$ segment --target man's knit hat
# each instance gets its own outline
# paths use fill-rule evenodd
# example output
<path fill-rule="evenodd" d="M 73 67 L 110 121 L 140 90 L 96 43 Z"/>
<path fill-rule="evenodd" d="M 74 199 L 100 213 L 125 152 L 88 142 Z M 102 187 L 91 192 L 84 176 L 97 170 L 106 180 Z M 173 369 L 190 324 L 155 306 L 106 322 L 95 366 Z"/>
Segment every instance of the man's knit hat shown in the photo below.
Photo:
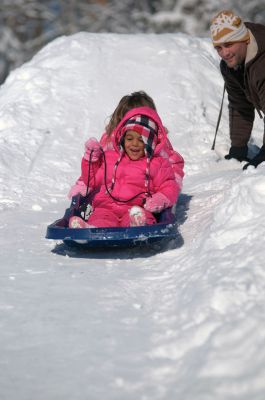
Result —
<path fill-rule="evenodd" d="M 240 17 L 234 14 L 234 12 L 230 10 L 224 10 L 220 12 L 212 19 L 210 28 L 212 41 L 214 46 L 217 46 L 224 43 L 233 42 L 240 42 L 245 41 L 249 39 L 249 33 L 245 25 Z"/>
<path fill-rule="evenodd" d="M 156 123 L 150 118 L 144 115 L 136 115 L 127 120 L 124 125 L 121 131 L 121 139 L 120 144 L 123 148 L 125 133 L 129 130 L 135 131 L 141 135 L 143 140 L 145 144 L 145 151 L 147 158 L 151 158 L 158 140 L 158 127 Z"/>

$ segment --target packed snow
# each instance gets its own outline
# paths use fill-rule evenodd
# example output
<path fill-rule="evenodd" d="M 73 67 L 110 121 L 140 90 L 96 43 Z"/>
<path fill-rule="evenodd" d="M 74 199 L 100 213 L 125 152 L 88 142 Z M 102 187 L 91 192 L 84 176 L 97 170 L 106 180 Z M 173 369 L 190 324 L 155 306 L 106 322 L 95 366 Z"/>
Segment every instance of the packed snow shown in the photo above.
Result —
<path fill-rule="evenodd" d="M 229 148 L 227 101 L 226 97 L 215 152 L 211 150 L 223 89 L 218 58 L 209 40 L 180 34 L 123 35 L 78 33 L 72 36 L 59 38 L 45 47 L 30 61 L 11 73 L 0 91 L 0 181 L 1 242 L 0 341 L 0 400 L 152 400 L 265 400 L 265 276 L 263 239 L 265 232 L 265 164 L 243 171 L 240 162 L 223 159 Z M 69 204 L 67 193 L 79 174 L 84 142 L 90 136 L 100 137 L 111 114 L 122 96 L 137 90 L 145 90 L 154 100 L 174 146 L 185 158 L 185 179 L 177 210 L 179 237 L 177 243 L 162 250 L 150 248 L 80 252 L 66 249 L 61 243 L 45 239 L 47 225 L 61 217 Z M 253 156 L 262 142 L 263 125 L 257 117 L 249 150 Z"/>

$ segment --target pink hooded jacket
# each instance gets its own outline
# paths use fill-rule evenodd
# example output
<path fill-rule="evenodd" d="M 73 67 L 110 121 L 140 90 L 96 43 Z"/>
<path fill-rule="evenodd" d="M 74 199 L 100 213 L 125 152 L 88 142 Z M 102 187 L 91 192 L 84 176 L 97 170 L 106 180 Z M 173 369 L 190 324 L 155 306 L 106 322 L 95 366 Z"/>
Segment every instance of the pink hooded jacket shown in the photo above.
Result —
<path fill-rule="evenodd" d="M 96 191 L 92 201 L 92 207 L 109 208 L 113 210 L 123 208 L 124 212 L 134 205 L 143 206 L 146 197 L 158 192 L 163 193 L 172 205 L 176 202 L 181 186 L 176 182 L 174 172 L 168 158 L 161 157 L 160 153 L 167 145 L 167 135 L 162 123 L 157 113 L 153 110 L 147 107 L 140 107 L 129 111 L 114 130 L 112 136 L 113 150 L 105 150 L 106 170 L 104 161 L 90 164 L 90 175 L 88 179 L 89 163 L 84 157 L 82 160 L 82 178 L 83 182 L 89 182 L 89 188 Z M 155 121 L 158 126 L 158 141 L 149 165 L 149 192 L 147 195 L 146 180 L 147 157 L 145 156 L 136 161 L 130 159 L 124 151 L 116 169 L 114 167 L 121 154 L 119 143 L 122 135 L 122 128 L 127 120 L 132 117 L 139 114 L 145 115 Z M 111 191 L 111 197 L 106 191 L 106 185 L 109 189 L 114 179 L 114 185 Z"/>
<path fill-rule="evenodd" d="M 148 107 L 139 107 L 128 111 L 122 120 L 109 136 L 104 132 L 100 140 L 100 143 L 104 150 L 109 150 L 114 148 L 114 145 L 116 133 L 124 123 L 125 119 L 128 119 L 137 114 L 147 115 L 151 118 L 157 123 L 159 127 L 158 138 L 158 147 L 156 151 L 161 157 L 168 159 L 173 169 L 177 183 L 182 187 L 182 182 L 184 175 L 184 160 L 182 156 L 177 152 L 173 148 L 168 138 L 167 131 L 163 125 L 161 120 L 159 116 L 156 111 Z"/>
<path fill-rule="evenodd" d="M 168 160 L 173 170 L 176 182 L 181 191 L 182 186 L 182 182 L 184 175 L 184 160 L 182 156 L 177 152 L 173 148 L 169 140 L 167 135 L 167 131 L 164 127 L 159 116 L 156 111 L 148 107 L 139 107 L 131 110 L 127 112 L 125 116 L 115 129 L 114 129 L 109 137 L 104 131 L 100 140 L 100 143 L 104 151 L 109 150 L 113 150 L 115 146 L 115 141 L 116 133 L 120 128 L 123 124 L 125 120 L 137 114 L 141 114 L 146 115 L 154 119 L 157 123 L 159 127 L 158 142 L 156 152 L 158 154 L 162 157 Z M 70 190 L 68 194 L 69 198 L 79 193 L 85 196 L 87 187 L 86 184 L 81 175 Z"/>

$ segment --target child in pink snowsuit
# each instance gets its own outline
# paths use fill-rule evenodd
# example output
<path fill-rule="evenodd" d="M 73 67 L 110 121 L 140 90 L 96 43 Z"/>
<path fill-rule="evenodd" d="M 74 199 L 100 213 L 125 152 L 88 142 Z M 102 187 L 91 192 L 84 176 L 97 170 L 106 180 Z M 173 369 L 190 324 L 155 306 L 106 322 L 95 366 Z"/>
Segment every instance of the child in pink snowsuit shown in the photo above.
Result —
<path fill-rule="evenodd" d="M 135 108 L 142 107 L 148 107 L 156 111 L 156 107 L 154 101 L 148 94 L 143 91 L 139 91 L 123 96 L 112 114 L 109 122 L 100 140 L 100 144 L 104 150 L 113 150 L 115 145 L 115 137 L 114 133 L 116 128 L 127 112 Z M 174 150 L 168 138 L 167 131 L 164 127 L 162 140 L 163 144 L 161 147 L 160 142 L 160 134 L 158 138 L 159 149 L 159 154 L 163 157 L 168 159 L 174 172 L 176 182 L 180 186 L 182 186 L 182 181 L 184 174 L 184 161 L 181 155 Z M 80 176 L 70 190 L 68 195 L 70 199 L 78 193 L 85 195 L 87 190 L 86 182 L 84 182 L 82 176 Z M 165 134 L 166 140 L 164 137 Z"/>
<path fill-rule="evenodd" d="M 82 180 L 88 184 L 91 191 L 95 191 L 92 201 L 93 211 L 86 222 L 75 216 L 70 219 L 69 226 L 73 228 L 94 227 L 136 226 L 156 223 L 156 219 L 153 213 L 157 213 L 175 204 L 181 188 L 176 181 L 173 169 L 168 159 L 160 155 L 161 148 L 165 146 L 167 135 L 162 123 L 156 111 L 148 107 L 140 107 L 129 111 L 120 122 L 113 132 L 113 150 L 106 150 L 103 157 L 103 151 L 95 139 L 90 139 L 86 144 L 86 151 L 82 161 Z"/>

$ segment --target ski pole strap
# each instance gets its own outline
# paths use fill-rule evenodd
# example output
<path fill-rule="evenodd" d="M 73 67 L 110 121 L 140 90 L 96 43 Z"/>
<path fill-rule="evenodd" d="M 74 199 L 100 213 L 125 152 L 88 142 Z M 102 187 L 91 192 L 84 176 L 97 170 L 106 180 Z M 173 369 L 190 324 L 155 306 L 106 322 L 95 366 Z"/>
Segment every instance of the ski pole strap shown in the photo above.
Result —
<path fill-rule="evenodd" d="M 225 92 L 225 85 L 224 83 L 222 98 L 220 109 L 219 113 L 216 127 L 215 134 L 213 142 L 211 149 L 212 150 L 214 150 L 216 141 L 217 134 L 219 127 L 222 114 L 223 105 Z"/>

